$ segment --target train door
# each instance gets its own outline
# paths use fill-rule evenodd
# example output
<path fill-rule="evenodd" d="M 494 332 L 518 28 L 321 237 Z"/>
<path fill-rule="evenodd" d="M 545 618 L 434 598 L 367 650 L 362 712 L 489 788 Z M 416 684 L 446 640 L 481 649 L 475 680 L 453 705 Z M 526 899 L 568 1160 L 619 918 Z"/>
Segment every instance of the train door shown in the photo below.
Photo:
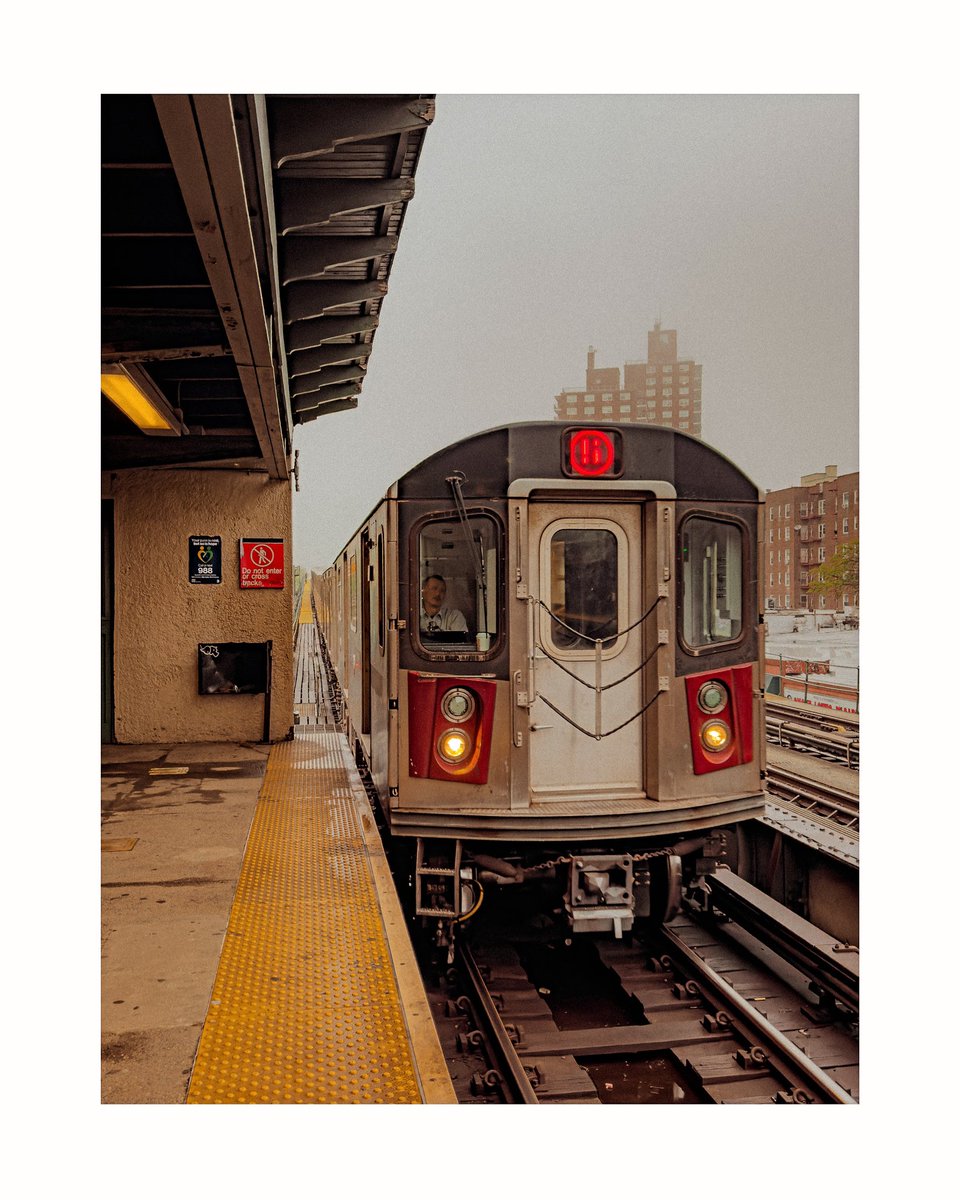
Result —
<path fill-rule="evenodd" d="M 642 778 L 641 653 L 641 527 L 639 502 L 603 505 L 531 501 L 528 512 L 529 563 L 532 599 L 528 623 L 528 655 L 532 655 L 529 751 L 530 796 L 532 804 L 578 798 L 614 799 L 640 795 Z"/>
<path fill-rule="evenodd" d="M 383 510 L 371 524 L 370 567 L 370 607 L 368 630 L 370 669 L 370 749 L 368 761 L 374 781 L 381 793 L 386 796 L 389 753 L 389 694 L 387 664 L 386 567 L 385 531 L 382 523 Z"/>
<path fill-rule="evenodd" d="M 361 654 L 361 733 L 367 736 L 370 732 L 371 692 L 371 623 L 372 601 L 371 591 L 374 586 L 370 550 L 372 544 L 368 530 L 364 530 L 360 537 L 361 551 L 360 585 L 361 614 L 358 634 Z"/>

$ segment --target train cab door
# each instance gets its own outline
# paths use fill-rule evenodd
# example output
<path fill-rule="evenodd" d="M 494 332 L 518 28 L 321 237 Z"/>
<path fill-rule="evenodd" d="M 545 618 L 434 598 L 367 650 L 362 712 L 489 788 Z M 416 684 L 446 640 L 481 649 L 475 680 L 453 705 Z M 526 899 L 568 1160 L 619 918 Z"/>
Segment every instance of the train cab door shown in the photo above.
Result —
<path fill-rule="evenodd" d="M 588 798 L 611 800 L 641 795 L 642 702 L 641 697 L 642 630 L 638 623 L 641 612 L 641 503 L 623 502 L 600 505 L 552 502 L 530 502 L 528 512 L 528 558 L 530 577 L 528 627 L 528 674 L 530 686 L 529 780 L 531 804 Z"/>

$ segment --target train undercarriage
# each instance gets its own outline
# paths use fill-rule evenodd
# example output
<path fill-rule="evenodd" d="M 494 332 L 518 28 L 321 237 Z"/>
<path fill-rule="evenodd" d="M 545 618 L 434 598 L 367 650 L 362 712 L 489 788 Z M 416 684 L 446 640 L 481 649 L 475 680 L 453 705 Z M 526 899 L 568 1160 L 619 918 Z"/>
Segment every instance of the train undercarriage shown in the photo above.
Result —
<path fill-rule="evenodd" d="M 640 923 L 663 924 L 679 911 L 683 887 L 723 866 L 735 866 L 736 838 L 730 829 L 718 829 L 701 836 L 643 849 L 615 844 L 545 854 L 544 846 L 510 848 L 456 839 L 418 838 L 405 878 L 413 915 L 424 928 L 432 929 L 437 944 L 452 947 L 458 931 L 475 916 L 491 893 L 515 892 L 525 907 L 539 902 L 545 915 L 572 935 L 606 933 L 618 940 Z"/>

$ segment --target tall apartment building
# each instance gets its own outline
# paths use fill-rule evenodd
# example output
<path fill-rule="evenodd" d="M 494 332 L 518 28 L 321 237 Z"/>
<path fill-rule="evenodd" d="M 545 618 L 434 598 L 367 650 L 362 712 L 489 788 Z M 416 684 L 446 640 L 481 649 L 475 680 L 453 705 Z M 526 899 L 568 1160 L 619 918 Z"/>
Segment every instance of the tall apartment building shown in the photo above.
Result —
<path fill-rule="evenodd" d="M 678 359 L 676 330 L 662 330 L 658 320 L 647 336 L 647 360 L 624 363 L 622 381 L 619 367 L 597 367 L 595 347 L 588 348 L 585 388 L 564 388 L 555 398 L 555 418 L 560 421 L 595 419 L 599 421 L 655 424 L 681 430 L 701 438 L 701 406 L 702 367 L 691 359 Z"/>
<path fill-rule="evenodd" d="M 809 610 L 850 608 L 859 605 L 859 596 L 851 590 L 826 595 L 808 591 L 810 578 L 819 564 L 828 562 L 839 547 L 859 540 L 859 471 L 838 476 L 836 466 L 827 466 L 825 471 L 801 477 L 800 486 L 766 492 L 764 534 L 760 564 L 760 575 L 767 610 Z"/>

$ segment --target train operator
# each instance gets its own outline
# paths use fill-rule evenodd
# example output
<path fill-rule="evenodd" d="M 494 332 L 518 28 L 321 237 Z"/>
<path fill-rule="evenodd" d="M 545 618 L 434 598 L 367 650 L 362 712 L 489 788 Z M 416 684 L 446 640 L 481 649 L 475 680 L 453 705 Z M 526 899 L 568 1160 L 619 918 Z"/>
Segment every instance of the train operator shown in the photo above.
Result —
<path fill-rule="evenodd" d="M 459 609 L 445 607 L 444 602 L 447 588 L 446 582 L 442 576 L 434 574 L 429 576 L 424 580 L 421 591 L 420 626 L 421 631 L 429 634 L 444 631 L 467 632 L 467 623 L 465 617 Z"/>

